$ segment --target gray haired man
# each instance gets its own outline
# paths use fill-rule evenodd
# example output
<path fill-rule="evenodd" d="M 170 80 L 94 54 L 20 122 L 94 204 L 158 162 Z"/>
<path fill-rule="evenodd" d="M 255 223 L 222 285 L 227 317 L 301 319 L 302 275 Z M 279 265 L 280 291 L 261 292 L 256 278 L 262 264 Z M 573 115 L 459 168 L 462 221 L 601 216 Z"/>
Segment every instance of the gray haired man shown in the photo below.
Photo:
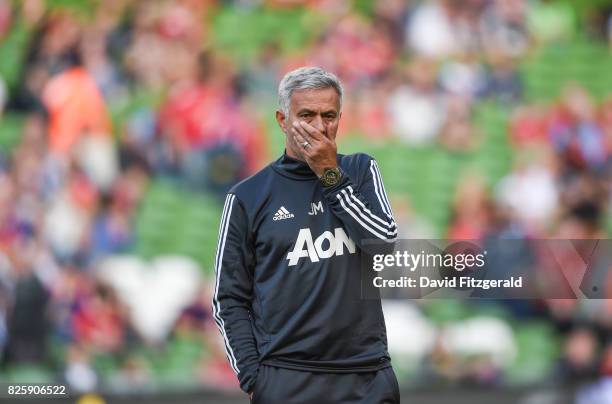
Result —
<path fill-rule="evenodd" d="M 343 89 L 336 76 L 317 67 L 305 67 L 287 73 L 279 85 L 279 108 L 276 118 L 286 138 L 286 149 L 281 157 L 256 174 L 233 187 L 227 195 L 221 221 L 215 266 L 216 280 L 213 301 L 213 313 L 223 339 L 228 359 L 239 380 L 240 386 L 255 403 L 271 404 L 302 403 L 400 403 L 399 390 L 387 348 L 386 330 L 380 300 L 365 300 L 360 297 L 362 251 L 366 239 L 379 239 L 390 244 L 396 239 L 397 229 L 376 161 L 366 154 L 338 155 L 335 141 L 341 114 Z"/>

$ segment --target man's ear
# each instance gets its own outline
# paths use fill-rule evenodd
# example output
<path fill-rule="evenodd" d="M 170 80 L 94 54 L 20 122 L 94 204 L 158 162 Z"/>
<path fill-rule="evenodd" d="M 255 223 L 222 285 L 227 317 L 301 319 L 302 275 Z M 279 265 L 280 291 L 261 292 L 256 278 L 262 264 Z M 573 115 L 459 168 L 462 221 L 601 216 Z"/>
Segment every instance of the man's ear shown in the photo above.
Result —
<path fill-rule="evenodd" d="M 285 135 L 286 133 L 287 135 L 286 125 L 287 123 L 285 115 L 281 110 L 277 110 L 275 114 L 276 119 L 279 126 Z"/>

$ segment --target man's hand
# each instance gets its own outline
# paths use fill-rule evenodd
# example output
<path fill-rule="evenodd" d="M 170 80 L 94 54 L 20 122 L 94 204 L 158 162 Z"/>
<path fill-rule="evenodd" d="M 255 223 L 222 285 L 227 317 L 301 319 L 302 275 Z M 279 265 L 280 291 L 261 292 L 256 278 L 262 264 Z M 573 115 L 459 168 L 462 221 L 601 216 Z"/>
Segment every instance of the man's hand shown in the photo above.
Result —
<path fill-rule="evenodd" d="M 251 391 L 247 394 L 249 395 L 249 398 L 252 402 L 253 392 L 253 391 Z"/>
<path fill-rule="evenodd" d="M 319 178 L 323 175 L 324 169 L 337 167 L 337 147 L 335 141 L 329 139 L 321 132 L 306 122 L 301 121 L 297 121 L 292 124 L 291 132 L 294 142 L 302 154 L 307 163 Z"/>

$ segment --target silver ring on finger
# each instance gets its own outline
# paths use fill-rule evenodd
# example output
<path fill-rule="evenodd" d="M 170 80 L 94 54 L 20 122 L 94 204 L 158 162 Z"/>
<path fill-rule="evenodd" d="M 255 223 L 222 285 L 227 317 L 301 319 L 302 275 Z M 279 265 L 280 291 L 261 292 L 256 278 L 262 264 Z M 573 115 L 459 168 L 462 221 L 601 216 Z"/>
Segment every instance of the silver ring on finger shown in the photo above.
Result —
<path fill-rule="evenodd" d="M 310 143 L 306 141 L 301 145 L 305 148 L 310 146 Z"/>

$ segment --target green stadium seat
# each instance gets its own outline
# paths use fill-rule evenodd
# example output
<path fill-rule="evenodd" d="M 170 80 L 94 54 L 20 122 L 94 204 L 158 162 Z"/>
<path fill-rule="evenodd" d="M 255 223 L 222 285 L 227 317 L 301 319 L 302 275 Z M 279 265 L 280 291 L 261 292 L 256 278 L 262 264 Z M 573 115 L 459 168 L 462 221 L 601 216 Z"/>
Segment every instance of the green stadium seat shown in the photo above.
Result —
<path fill-rule="evenodd" d="M 33 365 L 27 365 L 15 365 L 8 367 L 4 376 L 6 383 L 51 383 L 54 379 L 53 374 L 47 369 L 41 366 Z"/>
<path fill-rule="evenodd" d="M 545 322 L 534 322 L 532 323 L 517 323 L 514 327 L 518 356 L 512 365 L 507 371 L 507 376 L 509 384 L 533 384 L 544 381 L 550 374 L 552 370 L 559 353 L 560 347 L 560 342 L 551 325 Z"/>
<path fill-rule="evenodd" d="M 427 318 L 437 324 L 441 324 L 463 320 L 470 317 L 470 311 L 467 305 L 463 304 L 456 300 L 452 299 L 434 299 L 426 302 L 423 306 L 423 310 Z"/>
<path fill-rule="evenodd" d="M 9 154 L 18 143 L 20 141 L 25 119 L 25 117 L 19 114 L 11 113 L 6 113 L 0 116 L 0 152 L 7 154 Z"/>
<path fill-rule="evenodd" d="M 576 82 L 584 87 L 597 97 L 605 97 L 612 89 L 612 82 L 609 78 L 609 68 L 612 58 L 605 45 L 581 40 L 564 46 L 553 45 L 541 50 L 534 59 L 523 64 L 522 71 L 524 76 L 527 96 L 529 100 L 551 100 L 556 97 L 568 82 Z"/>
<path fill-rule="evenodd" d="M 211 271 L 216 247 L 216 238 L 221 212 L 221 206 L 219 202 L 209 197 L 179 189 L 176 185 L 157 181 L 152 184 L 143 201 L 141 210 L 137 218 L 136 231 L 138 241 L 134 251 L 148 259 L 157 255 L 182 253 L 195 259 L 205 271 Z"/>

